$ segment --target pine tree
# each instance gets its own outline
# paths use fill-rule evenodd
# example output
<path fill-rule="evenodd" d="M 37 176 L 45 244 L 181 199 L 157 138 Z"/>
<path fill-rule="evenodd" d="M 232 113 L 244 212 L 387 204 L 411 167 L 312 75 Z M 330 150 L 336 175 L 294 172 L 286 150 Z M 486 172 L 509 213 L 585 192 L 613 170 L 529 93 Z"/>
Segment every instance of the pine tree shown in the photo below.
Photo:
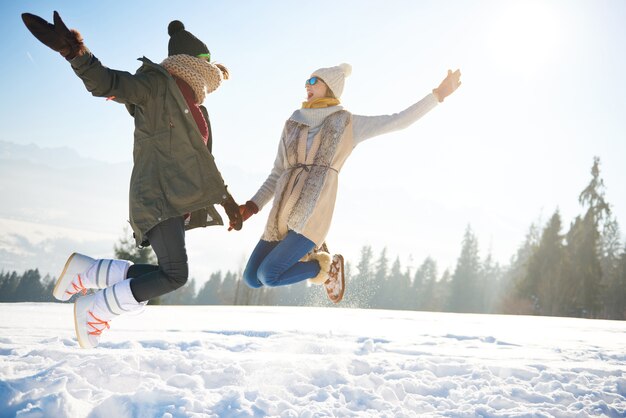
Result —
<path fill-rule="evenodd" d="M 481 295 L 482 293 L 482 312 L 487 313 L 495 313 L 496 305 L 498 294 L 500 279 L 501 281 L 502 271 L 498 263 L 494 261 L 491 253 L 491 251 L 482 263 L 481 262 L 480 274 L 482 286 Z"/>
<path fill-rule="evenodd" d="M 347 289 L 342 302 L 342 306 L 358 308 L 367 308 L 372 306 L 370 304 L 373 297 L 376 293 L 374 272 L 372 265 L 373 252 L 371 246 L 363 246 L 361 250 L 361 255 L 358 263 L 356 267 L 357 272 L 353 277 L 349 284 L 349 290 Z"/>
<path fill-rule="evenodd" d="M 134 240 L 130 235 L 128 228 L 124 228 L 124 233 L 117 244 L 114 245 L 114 254 L 115 258 L 131 261 L 135 264 L 157 264 L 157 259 L 151 247 L 137 247 Z"/>
<path fill-rule="evenodd" d="M 457 262 L 456 268 L 452 278 L 450 299 L 448 309 L 453 312 L 480 312 L 479 275 L 480 262 L 478 252 L 478 245 L 477 240 L 472 231 L 470 226 L 468 226 L 464 236 L 461 254 Z"/>
<path fill-rule="evenodd" d="M 587 206 L 589 211 L 593 214 L 592 218 L 597 225 L 610 216 L 611 212 L 609 203 L 605 199 L 605 188 L 603 179 L 600 176 L 600 159 L 596 155 L 591 171 L 592 179 L 583 191 L 579 194 L 579 202 L 583 207 Z"/>
<path fill-rule="evenodd" d="M 585 317 L 595 317 L 600 309 L 600 286 L 602 275 L 598 250 L 599 233 L 596 226 L 595 217 L 592 211 L 588 211 L 582 219 L 580 216 L 576 218 L 567 234 L 568 271 L 566 275 L 567 281 L 561 288 L 567 292 L 568 298 L 564 308 L 558 315 Z"/>
<path fill-rule="evenodd" d="M 441 311 L 439 312 L 449 311 L 448 307 L 451 303 L 452 283 L 452 276 L 449 270 L 447 268 L 443 273 L 441 277 L 437 282 L 434 293 L 434 297 L 432 301 L 434 308 L 432 309 L 426 308 L 426 310 L 435 311 Z"/>
<path fill-rule="evenodd" d="M 562 226 L 560 214 L 557 209 L 544 229 L 538 246 L 529 259 L 525 277 L 518 285 L 518 289 L 521 295 L 533 303 L 534 314 L 543 315 L 558 315 L 563 313 L 563 305 L 567 305 L 567 299 L 564 300 L 568 293 L 564 270 L 566 259 L 565 248 L 563 242 L 564 238 L 561 232 Z"/>
<path fill-rule="evenodd" d="M 427 257 L 416 271 L 411 288 L 410 295 L 412 299 L 409 305 L 410 309 L 419 310 L 425 310 L 434 311 L 439 309 L 436 293 L 436 289 L 438 285 L 437 280 L 437 264 L 431 257 Z"/>
<path fill-rule="evenodd" d="M 208 281 L 205 282 L 198 292 L 195 303 L 201 305 L 219 305 L 220 303 L 219 297 L 222 279 L 222 272 L 218 271 L 211 274 Z"/>
<path fill-rule="evenodd" d="M 41 277 L 38 269 L 24 271 L 24 274 L 20 277 L 14 293 L 15 301 L 22 302 L 35 302 L 42 301 L 48 296 L 44 294 L 45 289 L 41 281 Z"/>
<path fill-rule="evenodd" d="M 622 253 L 621 233 L 617 220 L 611 216 L 605 223 L 601 236 L 601 250 L 602 288 L 602 317 L 608 319 L 622 319 L 624 305 L 620 305 L 621 295 L 626 292 L 626 288 L 622 286 L 620 279 L 620 273 Z"/>
<path fill-rule="evenodd" d="M 386 304 L 382 307 L 392 309 L 406 309 L 407 301 L 408 300 L 407 296 L 410 286 L 410 279 L 402 271 L 401 261 L 397 256 L 386 279 L 384 292 Z"/>
<path fill-rule="evenodd" d="M 190 305 L 195 303 L 196 282 L 192 277 L 185 285 L 179 288 L 172 292 L 161 297 L 161 304 L 166 305 Z"/>
<path fill-rule="evenodd" d="M 532 302 L 528 299 L 521 296 L 519 289 L 526 277 L 528 265 L 530 259 L 537 249 L 539 245 L 540 235 L 537 221 L 531 224 L 523 242 L 511 260 L 508 268 L 503 275 L 499 288 L 498 306 L 497 311 L 506 314 L 532 314 L 534 311 Z"/>
<path fill-rule="evenodd" d="M 569 283 L 566 289 L 571 289 L 573 294 L 571 307 L 570 311 L 572 315 L 587 317 L 596 317 L 601 308 L 600 296 L 602 292 L 601 286 L 602 280 L 602 272 L 600 260 L 601 245 L 600 234 L 604 222 L 608 220 L 611 214 L 610 207 L 604 196 L 604 183 L 600 176 L 600 161 L 598 157 L 594 157 L 594 161 L 591 172 L 593 178 L 579 196 L 579 201 L 587 210 L 583 217 L 577 217 L 567 235 L 567 246 L 570 260 L 568 277 Z"/>
<path fill-rule="evenodd" d="M 222 285 L 220 289 L 220 304 L 225 305 L 235 305 L 237 282 L 237 275 L 231 272 L 232 271 L 227 271 L 222 282 Z"/>
<path fill-rule="evenodd" d="M 368 299 L 367 306 L 371 308 L 390 308 L 391 304 L 389 292 L 388 273 L 388 267 L 389 261 L 387 255 L 387 248 L 385 247 L 381 252 L 379 257 L 375 264 L 374 279 L 372 283 L 369 286 L 370 297 Z"/>
<path fill-rule="evenodd" d="M 620 266 L 617 278 L 615 285 L 616 290 L 613 301 L 614 305 L 614 316 L 612 319 L 622 320 L 626 320 L 626 245 L 622 251 Z"/>

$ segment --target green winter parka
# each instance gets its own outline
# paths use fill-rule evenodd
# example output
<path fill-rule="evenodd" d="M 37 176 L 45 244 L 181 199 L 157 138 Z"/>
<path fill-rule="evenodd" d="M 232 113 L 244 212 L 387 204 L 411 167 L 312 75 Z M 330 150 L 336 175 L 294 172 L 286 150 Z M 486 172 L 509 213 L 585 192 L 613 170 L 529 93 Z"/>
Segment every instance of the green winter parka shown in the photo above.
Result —
<path fill-rule="evenodd" d="M 135 122 L 133 159 L 134 164 L 130 182 L 129 199 L 129 220 L 138 245 L 148 245 L 146 233 L 157 224 L 169 218 L 191 213 L 185 228 L 189 229 L 211 225 L 223 225 L 223 220 L 213 205 L 222 202 L 226 197 L 226 187 L 212 155 L 204 141 L 184 98 L 173 77 L 162 67 L 144 57 L 139 59 L 143 64 L 135 74 L 106 68 L 90 51 L 81 56 L 74 58 L 70 62 L 76 74 L 81 78 L 89 92 L 98 97 L 105 97 L 126 105 Z"/>

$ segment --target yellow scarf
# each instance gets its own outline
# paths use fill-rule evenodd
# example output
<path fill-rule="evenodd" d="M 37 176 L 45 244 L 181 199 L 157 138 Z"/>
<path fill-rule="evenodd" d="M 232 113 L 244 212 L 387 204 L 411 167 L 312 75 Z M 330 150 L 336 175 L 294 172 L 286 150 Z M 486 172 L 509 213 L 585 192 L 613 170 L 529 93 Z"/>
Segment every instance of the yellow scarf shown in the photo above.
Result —
<path fill-rule="evenodd" d="M 322 108 L 339 105 L 340 103 L 339 99 L 327 97 L 318 98 L 310 102 L 302 102 L 302 108 L 306 109 L 313 108 Z"/>

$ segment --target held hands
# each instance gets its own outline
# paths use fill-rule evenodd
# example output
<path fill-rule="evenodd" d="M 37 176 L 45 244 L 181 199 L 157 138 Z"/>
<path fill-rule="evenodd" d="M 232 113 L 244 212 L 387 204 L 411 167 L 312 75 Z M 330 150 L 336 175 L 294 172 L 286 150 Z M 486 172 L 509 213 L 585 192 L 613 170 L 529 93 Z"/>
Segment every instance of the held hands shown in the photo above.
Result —
<path fill-rule="evenodd" d="M 242 223 L 246 221 L 248 219 L 254 214 L 258 213 L 259 210 L 257 205 L 253 202 L 251 201 L 247 201 L 245 205 L 240 205 L 239 207 L 239 211 L 241 215 L 242 219 Z M 231 223 L 227 231 L 231 231 L 234 227 L 232 223 Z"/>
<path fill-rule="evenodd" d="M 223 207 L 229 219 L 229 229 L 241 230 L 243 222 L 242 216 L 240 212 L 239 207 L 235 201 L 230 193 L 226 189 L 226 196 L 222 202 L 220 203 Z"/>
<path fill-rule="evenodd" d="M 63 57 L 69 60 L 82 55 L 86 52 L 86 47 L 84 46 L 82 37 L 79 32 L 74 29 L 69 30 L 60 17 L 56 10 L 53 15 L 53 24 L 49 23 L 40 17 L 29 13 L 23 13 L 22 18 L 29 31 L 41 42 L 55 51 L 59 52 Z"/>
<path fill-rule="evenodd" d="M 436 97 L 439 102 L 443 102 L 445 98 L 451 94 L 461 85 L 460 76 L 461 76 L 460 69 L 455 70 L 457 71 L 448 70 L 447 76 L 440 84 L 437 88 L 433 89 L 433 93 Z"/>

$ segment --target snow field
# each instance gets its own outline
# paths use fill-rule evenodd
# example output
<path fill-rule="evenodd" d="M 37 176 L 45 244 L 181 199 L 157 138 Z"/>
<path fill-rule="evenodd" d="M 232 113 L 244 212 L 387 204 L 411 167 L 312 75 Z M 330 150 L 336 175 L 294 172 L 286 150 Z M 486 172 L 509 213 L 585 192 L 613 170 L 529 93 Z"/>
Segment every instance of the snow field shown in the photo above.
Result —
<path fill-rule="evenodd" d="M 0 304 L 0 417 L 331 417 L 412 417 L 433 416 L 468 417 L 547 417 L 626 416 L 626 324 L 620 322 L 557 318 L 473 315 L 349 309 L 181 306 L 150 306 L 140 315 L 121 317 L 112 322 L 98 349 L 80 350 L 73 334 L 72 304 Z"/>

